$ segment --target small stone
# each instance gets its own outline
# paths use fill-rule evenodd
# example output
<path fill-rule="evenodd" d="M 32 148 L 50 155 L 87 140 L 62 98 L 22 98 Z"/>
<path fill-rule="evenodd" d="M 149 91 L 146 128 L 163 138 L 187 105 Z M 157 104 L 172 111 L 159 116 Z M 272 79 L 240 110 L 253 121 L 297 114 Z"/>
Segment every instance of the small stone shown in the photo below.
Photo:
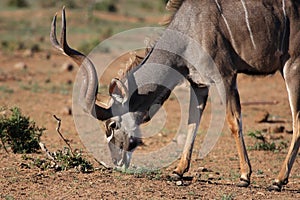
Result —
<path fill-rule="evenodd" d="M 182 186 L 183 185 L 183 181 L 179 180 L 180 181 L 176 181 L 176 185 L 178 186 Z"/>
<path fill-rule="evenodd" d="M 69 72 L 73 71 L 74 67 L 74 65 L 72 63 L 68 62 L 67 62 L 63 64 L 62 67 L 62 71 L 69 71 Z"/>
<path fill-rule="evenodd" d="M 40 42 L 44 42 L 45 41 L 45 37 L 44 36 L 40 36 L 39 38 L 38 36 L 38 41 Z"/>
<path fill-rule="evenodd" d="M 67 85 L 72 85 L 73 83 L 74 82 L 70 79 L 69 78 L 66 82 Z"/>
<path fill-rule="evenodd" d="M 266 195 L 262 192 L 257 192 L 257 195 L 265 196 Z"/>
<path fill-rule="evenodd" d="M 23 54 L 24 57 L 32 57 L 34 53 L 32 49 L 26 49 Z"/>
<path fill-rule="evenodd" d="M 285 127 L 283 126 L 275 126 L 277 127 L 273 127 L 272 130 L 273 133 L 283 133 L 285 129 Z"/>
<path fill-rule="evenodd" d="M 26 63 L 22 62 L 18 62 L 20 63 L 16 63 L 14 66 L 14 68 L 19 70 L 23 70 L 27 69 L 28 65 L 27 67 Z"/>
<path fill-rule="evenodd" d="M 259 123 L 268 122 L 269 114 L 270 116 L 269 112 L 265 111 L 266 112 L 261 113 L 256 116 L 255 122 Z"/>
<path fill-rule="evenodd" d="M 45 56 L 45 57 L 48 61 L 51 57 L 51 53 L 49 52 L 47 52 Z"/>
<path fill-rule="evenodd" d="M 199 175 L 197 172 L 196 174 L 192 179 L 192 183 L 196 183 L 201 177 L 201 176 L 200 172 Z"/>
<path fill-rule="evenodd" d="M 72 113 L 72 109 L 69 107 L 64 107 L 61 112 L 62 114 L 67 115 L 71 115 Z"/>
<path fill-rule="evenodd" d="M 210 170 L 204 167 L 199 167 L 198 170 L 200 172 L 212 172 L 212 170 Z"/>
<path fill-rule="evenodd" d="M 4 116 L 7 115 L 8 111 L 5 109 L 1 111 L 0 112 L 0 116 Z"/>
<path fill-rule="evenodd" d="M 50 77 L 49 79 L 48 77 L 45 81 L 45 83 L 50 83 L 51 81 Z"/>
<path fill-rule="evenodd" d="M 208 180 L 213 180 L 214 178 L 214 174 L 209 174 L 208 176 Z"/>
<path fill-rule="evenodd" d="M 263 174 L 259 174 L 255 176 L 258 178 L 263 178 L 267 177 Z"/>
<path fill-rule="evenodd" d="M 33 53 L 38 52 L 40 51 L 40 47 L 39 44 L 33 44 L 30 49 L 31 49 L 31 50 Z"/>

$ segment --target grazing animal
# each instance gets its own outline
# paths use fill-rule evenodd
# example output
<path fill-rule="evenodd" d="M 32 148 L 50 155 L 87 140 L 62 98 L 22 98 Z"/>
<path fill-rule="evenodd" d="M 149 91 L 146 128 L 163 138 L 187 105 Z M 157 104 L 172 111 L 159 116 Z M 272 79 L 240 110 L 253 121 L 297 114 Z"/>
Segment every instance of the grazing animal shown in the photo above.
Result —
<path fill-rule="evenodd" d="M 92 62 L 85 56 L 69 47 L 66 40 L 66 26 L 65 15 L 63 10 L 63 26 L 60 45 L 56 38 L 55 27 L 56 16 L 52 22 L 51 38 L 52 44 L 75 61 L 84 72 L 86 84 L 83 89 L 82 96 L 85 100 L 85 110 L 104 122 L 106 126 L 106 132 L 114 163 L 120 166 L 129 166 L 131 152 L 141 143 L 139 125 L 151 119 L 151 117 L 169 96 L 174 87 L 183 79 L 173 71 L 177 72 L 190 81 L 191 91 L 187 140 L 180 160 L 173 173 L 180 177 L 189 170 L 192 151 L 198 125 L 207 100 L 210 83 L 223 84 L 226 97 L 226 116 L 228 124 L 236 143 L 240 164 L 240 179 L 239 186 L 246 187 L 250 184 L 251 167 L 243 137 L 240 99 L 237 87 L 237 75 L 241 73 L 252 75 L 267 75 L 280 71 L 286 83 L 293 120 L 293 135 L 289 151 L 277 177 L 269 189 L 280 191 L 283 185 L 288 184 L 288 178 L 299 149 L 300 139 L 300 4 L 298 0 L 171 0 L 167 3 L 167 8 L 174 11 L 165 31 L 155 45 L 138 66 L 132 69 L 121 79 L 112 79 L 109 89 L 112 105 L 108 108 L 103 108 L 94 103 L 98 82 L 96 73 Z M 206 59 L 191 50 L 192 43 L 178 36 L 171 35 L 172 30 L 191 38 L 203 48 L 213 61 L 219 71 L 207 71 L 209 67 L 193 65 L 179 55 L 186 55 L 201 59 Z M 174 49 L 173 53 L 159 47 L 166 45 Z M 204 75 L 198 72 L 198 68 L 204 69 Z M 156 110 L 151 109 L 154 105 L 158 105 Z M 208 62 L 200 62 L 209 66 Z"/>

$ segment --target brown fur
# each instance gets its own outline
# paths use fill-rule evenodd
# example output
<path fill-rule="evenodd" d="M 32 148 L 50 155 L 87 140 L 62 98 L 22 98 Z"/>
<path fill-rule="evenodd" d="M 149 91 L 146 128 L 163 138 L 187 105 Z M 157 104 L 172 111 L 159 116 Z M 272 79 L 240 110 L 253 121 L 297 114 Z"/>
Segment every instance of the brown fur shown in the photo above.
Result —
<path fill-rule="evenodd" d="M 170 24 L 170 23 L 173 19 L 176 13 L 179 9 L 184 1 L 185 0 L 170 0 L 167 2 L 166 9 L 167 11 L 171 11 L 171 15 L 169 16 L 164 20 L 163 20 L 162 24 L 166 26 Z"/>
<path fill-rule="evenodd" d="M 145 48 L 144 52 L 142 56 L 138 55 L 136 51 L 129 52 L 130 56 L 128 60 L 125 65 L 125 71 L 121 70 L 119 74 L 118 73 L 119 79 L 123 79 L 129 72 L 139 65 L 142 61 L 149 53 L 153 47 L 152 48 L 152 44 L 151 46 Z"/>

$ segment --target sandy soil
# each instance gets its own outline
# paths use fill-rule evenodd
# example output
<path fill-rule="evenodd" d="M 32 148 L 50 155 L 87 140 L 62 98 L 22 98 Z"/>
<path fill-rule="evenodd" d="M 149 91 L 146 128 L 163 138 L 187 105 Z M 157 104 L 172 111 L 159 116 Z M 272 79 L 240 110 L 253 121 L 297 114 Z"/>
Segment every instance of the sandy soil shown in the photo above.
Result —
<path fill-rule="evenodd" d="M 204 159 L 198 160 L 196 152 L 192 160 L 191 169 L 186 175 L 181 184 L 169 180 L 168 176 L 176 166 L 177 162 L 155 174 L 129 174 L 105 169 L 97 164 L 89 153 L 84 148 L 77 134 L 72 117 L 66 110 L 70 109 L 72 104 L 72 87 L 77 71 L 77 67 L 70 71 L 64 70 L 62 67 L 65 62 L 69 62 L 68 58 L 60 55 L 53 50 L 49 59 L 47 59 L 48 52 L 39 52 L 30 57 L 24 56 L 23 51 L 10 54 L 0 53 L 0 60 L 1 65 L 0 74 L 0 87 L 10 89 L 10 91 L 2 89 L 0 93 L 0 105 L 9 107 L 16 106 L 21 108 L 23 113 L 31 117 L 38 125 L 47 129 L 41 139 L 46 144 L 50 151 L 61 149 L 65 144 L 55 131 L 56 123 L 52 116 L 56 114 L 62 118 L 62 132 L 70 141 L 73 148 L 83 149 L 85 156 L 100 169 L 88 174 L 77 173 L 73 170 L 61 172 L 55 172 L 51 170 L 42 171 L 37 168 L 24 169 L 21 164 L 24 160 L 21 155 L 9 154 L 0 148 L 0 198 L 7 199 L 173 199 L 300 199 L 300 160 L 296 160 L 287 186 L 284 187 L 282 192 L 270 192 L 265 189 L 277 175 L 287 152 L 287 148 L 277 152 L 249 150 L 249 155 L 253 169 L 252 184 L 247 188 L 240 188 L 235 185 L 239 178 L 239 163 L 234 141 L 225 123 L 220 139 L 212 151 Z M 258 142 L 248 135 L 249 131 L 264 130 L 270 132 L 267 136 L 268 140 L 277 144 L 284 142 L 289 144 L 292 135 L 288 133 L 292 130 L 291 121 L 291 114 L 284 82 L 280 74 L 276 74 L 268 77 L 252 77 L 241 75 L 238 80 L 241 99 L 243 106 L 243 124 L 245 139 L 248 148 Z M 171 135 L 154 137 L 145 144 L 150 148 L 154 149 L 168 142 L 180 117 L 178 110 L 178 102 L 172 98 L 165 104 L 165 109 L 171 113 L 166 130 Z M 203 133 L 207 129 L 210 118 L 210 102 L 202 121 L 195 147 L 196 151 L 203 140 Z M 257 123 L 256 120 L 267 111 L 274 123 Z M 23 61 L 27 65 L 26 69 L 15 68 L 15 64 Z M 118 73 L 111 70 L 105 78 L 107 82 Z M 273 133 L 274 128 L 282 126 L 286 129 L 281 133 Z M 41 153 L 30 155 L 36 157 L 45 156 Z"/>

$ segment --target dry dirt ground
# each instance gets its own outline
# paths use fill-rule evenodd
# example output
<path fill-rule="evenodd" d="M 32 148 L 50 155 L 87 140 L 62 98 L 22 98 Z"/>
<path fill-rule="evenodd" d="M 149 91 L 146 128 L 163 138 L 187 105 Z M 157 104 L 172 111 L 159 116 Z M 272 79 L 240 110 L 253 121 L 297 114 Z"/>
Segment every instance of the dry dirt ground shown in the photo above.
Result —
<path fill-rule="evenodd" d="M 60 172 L 49 170 L 43 171 L 34 167 L 25 170 L 21 165 L 24 161 L 21 155 L 6 153 L 4 149 L 0 149 L 0 198 L 5 199 L 300 199 L 300 163 L 299 156 L 295 163 L 289 180 L 289 184 L 283 188 L 282 192 L 270 192 L 265 189 L 277 175 L 287 152 L 287 148 L 277 151 L 268 151 L 248 150 L 249 155 L 253 169 L 252 184 L 247 188 L 240 188 L 235 185 L 239 178 L 239 163 L 234 141 L 225 123 L 221 136 L 213 150 L 203 159 L 199 160 L 195 152 L 190 170 L 180 184 L 169 180 L 168 176 L 175 167 L 177 162 L 153 174 L 128 174 L 106 169 L 98 165 L 90 154 L 86 151 L 79 138 L 75 128 L 72 116 L 66 111 L 72 106 L 72 87 L 78 68 L 68 71 L 62 68 L 63 64 L 69 59 L 51 49 L 49 58 L 48 51 L 43 51 L 29 56 L 24 56 L 24 52 L 20 51 L 9 54 L 0 52 L 0 105 L 8 107 L 16 106 L 21 108 L 22 112 L 36 122 L 38 126 L 44 127 L 47 129 L 41 139 L 47 146 L 50 151 L 61 149 L 65 144 L 55 131 L 56 122 L 51 115 L 55 114 L 62 118 L 62 131 L 71 144 L 73 148 L 83 149 L 85 157 L 100 169 L 88 174 L 79 173 L 73 170 Z M 289 144 L 291 137 L 291 114 L 284 82 L 279 73 L 271 76 L 263 77 L 252 77 L 241 75 L 238 80 L 243 112 L 243 127 L 247 147 L 251 147 L 258 141 L 248 135 L 249 132 L 267 130 L 266 138 L 271 142 Z M 171 118 L 164 133 L 145 143 L 155 149 L 154 144 L 161 145 L 167 142 L 168 134 L 173 132 L 176 125 L 176 121 L 180 116 L 180 112 L 175 112 L 178 105 L 173 98 L 166 103 L 166 110 L 171 112 Z M 196 151 L 203 140 L 203 133 L 207 129 L 210 118 L 210 104 L 202 121 L 195 147 Z M 263 123 L 256 122 L 265 112 L 269 112 L 271 121 Z M 27 69 L 20 69 L 14 65 L 22 61 L 27 64 Z M 105 78 L 108 84 L 109 79 L 118 73 L 110 70 Z M 281 133 L 274 133 L 275 128 L 281 126 L 285 128 Z M 30 155 L 34 157 L 44 157 L 43 153 Z"/>

